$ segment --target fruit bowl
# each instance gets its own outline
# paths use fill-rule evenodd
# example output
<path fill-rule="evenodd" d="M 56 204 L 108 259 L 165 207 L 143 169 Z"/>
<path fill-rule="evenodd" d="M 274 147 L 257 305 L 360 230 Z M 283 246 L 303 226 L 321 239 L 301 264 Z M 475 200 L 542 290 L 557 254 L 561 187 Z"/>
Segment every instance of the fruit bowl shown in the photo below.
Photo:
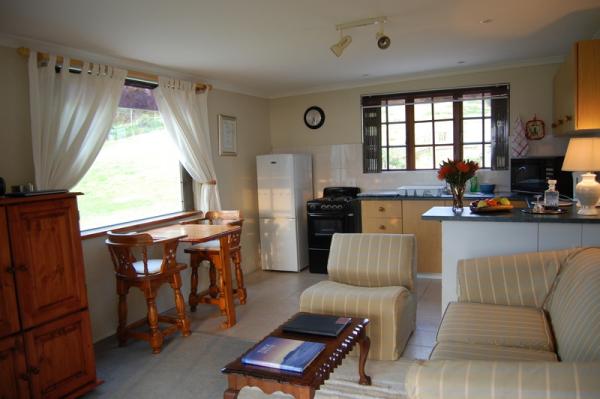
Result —
<path fill-rule="evenodd" d="M 508 211 L 512 210 L 514 208 L 508 199 L 503 198 L 501 199 L 497 199 L 493 199 L 483 200 L 477 200 L 470 203 L 470 209 L 472 213 L 488 213 Z"/>

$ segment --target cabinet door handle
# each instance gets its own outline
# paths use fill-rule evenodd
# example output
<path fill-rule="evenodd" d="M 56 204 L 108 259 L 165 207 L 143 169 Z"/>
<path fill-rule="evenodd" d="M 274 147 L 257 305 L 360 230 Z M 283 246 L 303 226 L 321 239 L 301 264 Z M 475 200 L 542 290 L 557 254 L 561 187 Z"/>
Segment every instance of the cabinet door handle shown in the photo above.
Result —
<path fill-rule="evenodd" d="M 36 367 L 32 367 L 34 366 L 30 367 L 29 366 L 28 373 L 31 374 L 36 375 L 40 373 L 40 369 Z"/>
<path fill-rule="evenodd" d="M 380 225 L 379 228 L 381 230 L 385 230 L 386 228 L 386 226 L 384 225 Z"/>
<path fill-rule="evenodd" d="M 568 115 L 566 115 L 565 118 L 566 121 L 571 121 L 573 119 L 572 116 Z"/>
<path fill-rule="evenodd" d="M 20 379 L 25 381 L 29 381 L 30 379 L 30 375 L 26 373 L 21 373 L 19 376 Z"/>
<path fill-rule="evenodd" d="M 558 125 L 562 125 L 563 124 L 563 120 L 561 119 L 559 119 L 557 123 Z"/>
<path fill-rule="evenodd" d="M 382 206 L 381 206 L 378 208 L 379 212 L 384 212 L 385 210 L 386 209 Z"/>

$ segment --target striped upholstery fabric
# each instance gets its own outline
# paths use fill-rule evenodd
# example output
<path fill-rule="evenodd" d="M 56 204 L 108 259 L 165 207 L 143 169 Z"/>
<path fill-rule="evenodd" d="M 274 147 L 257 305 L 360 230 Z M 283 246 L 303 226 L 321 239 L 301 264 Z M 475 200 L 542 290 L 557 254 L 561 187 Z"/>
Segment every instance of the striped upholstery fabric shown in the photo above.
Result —
<path fill-rule="evenodd" d="M 504 305 L 529 306 L 541 308 L 550 290 L 561 265 L 572 250 L 562 250 L 519 254 L 504 256 L 484 257 L 459 261 L 457 273 L 458 285 L 458 302 L 473 302 Z"/>
<path fill-rule="evenodd" d="M 411 366 L 406 377 L 406 389 L 410 399 L 498 399 L 502 398 L 537 399 L 572 399 L 596 399 L 600 397 L 600 363 L 526 362 L 480 361 L 429 361 Z"/>
<path fill-rule="evenodd" d="M 407 288 L 411 291 L 415 291 L 416 261 L 415 255 L 416 245 L 414 235 L 394 234 L 335 234 L 332 241 L 328 263 L 329 279 L 336 282 L 358 286 L 367 287 L 402 286 Z"/>
<path fill-rule="evenodd" d="M 548 309 L 556 340 L 558 353 L 562 361 L 600 361 L 600 248 L 586 248 L 579 251 L 568 258 L 559 275 Z M 600 380 L 600 373 L 597 374 Z"/>
<path fill-rule="evenodd" d="M 366 331 L 371 341 L 369 358 L 380 360 L 396 360 L 401 354 L 410 335 L 415 328 L 416 314 L 416 300 L 412 293 L 404 287 L 359 287 L 342 284 L 331 281 L 322 281 L 310 287 L 303 292 L 300 299 L 300 311 L 314 313 L 319 313 L 353 317 L 365 317 L 371 319 Z"/>
<path fill-rule="evenodd" d="M 430 360 L 487 360 L 518 361 L 558 361 L 557 357 L 554 352 L 546 351 L 541 351 L 521 348 L 493 345 L 473 344 L 450 342 L 441 342 L 436 344 L 430 356 Z"/>
<path fill-rule="evenodd" d="M 447 308 L 439 329 L 437 337 L 437 342 L 458 342 L 478 344 L 498 345 L 548 351 L 554 351 L 552 335 L 543 310 L 527 307 L 482 304 L 457 302 L 449 304 Z"/>

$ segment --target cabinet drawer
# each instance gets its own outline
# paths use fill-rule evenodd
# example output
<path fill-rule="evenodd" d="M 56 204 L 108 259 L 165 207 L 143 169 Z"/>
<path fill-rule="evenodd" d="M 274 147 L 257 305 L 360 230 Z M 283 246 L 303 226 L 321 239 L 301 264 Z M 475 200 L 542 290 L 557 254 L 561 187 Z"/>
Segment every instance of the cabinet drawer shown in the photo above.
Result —
<path fill-rule="evenodd" d="M 364 218 L 370 218 L 391 217 L 402 218 L 402 201 L 362 201 L 362 207 L 361 205 L 362 214 Z"/>
<path fill-rule="evenodd" d="M 367 218 L 363 220 L 362 233 L 380 233 L 399 234 L 403 232 L 402 225 L 402 218 Z"/>

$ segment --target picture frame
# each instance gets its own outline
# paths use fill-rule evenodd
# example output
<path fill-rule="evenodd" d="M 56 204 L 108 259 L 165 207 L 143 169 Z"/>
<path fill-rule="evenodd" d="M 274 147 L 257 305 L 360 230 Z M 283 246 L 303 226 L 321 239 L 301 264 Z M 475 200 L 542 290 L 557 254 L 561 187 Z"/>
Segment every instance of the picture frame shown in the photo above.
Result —
<path fill-rule="evenodd" d="M 545 124 L 542 120 L 538 120 L 534 114 L 534 119 L 527 121 L 525 128 L 525 134 L 527 139 L 532 140 L 539 140 L 545 137 Z"/>
<path fill-rule="evenodd" d="M 218 115 L 219 135 L 219 156 L 237 156 L 237 117 L 220 114 Z"/>

